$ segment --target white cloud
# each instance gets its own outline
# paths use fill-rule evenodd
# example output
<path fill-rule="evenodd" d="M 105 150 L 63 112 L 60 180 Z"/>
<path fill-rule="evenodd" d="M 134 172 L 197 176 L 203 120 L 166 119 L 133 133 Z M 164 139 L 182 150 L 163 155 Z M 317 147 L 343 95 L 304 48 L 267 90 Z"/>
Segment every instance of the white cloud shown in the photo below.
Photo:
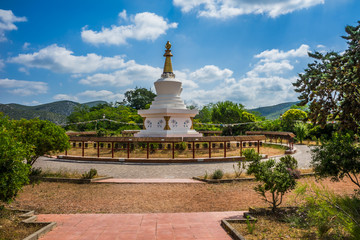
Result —
<path fill-rule="evenodd" d="M 58 100 L 67 100 L 83 102 L 89 101 L 102 100 L 109 102 L 121 101 L 124 99 L 124 95 L 120 93 L 114 93 L 110 91 L 106 90 L 92 91 L 94 90 L 86 90 L 88 91 L 81 92 L 75 95 L 62 94 L 58 94 L 53 97 L 53 99 Z"/>
<path fill-rule="evenodd" d="M 106 74 L 102 73 L 95 74 L 82 79 L 79 82 L 82 84 L 94 86 L 105 86 L 107 85 L 120 87 L 129 85 L 135 82 L 142 81 L 153 81 L 160 77 L 162 71 L 160 68 L 156 68 L 148 65 L 144 65 L 136 64 L 134 61 L 133 64 L 121 70 Z"/>
<path fill-rule="evenodd" d="M 193 102 L 199 105 L 203 105 L 212 102 L 229 100 L 241 103 L 250 108 L 273 105 L 283 102 L 293 101 L 297 101 L 297 95 L 293 88 L 292 83 L 296 81 L 296 73 L 292 72 L 294 69 L 294 64 L 298 64 L 300 59 L 308 56 L 307 54 L 309 47 L 308 45 L 301 45 L 299 48 L 286 51 L 275 49 L 264 51 L 254 56 L 259 61 L 253 65 L 251 70 L 247 72 L 245 76 L 237 80 L 232 77 L 232 70 L 226 69 L 229 71 L 221 70 L 215 66 L 208 68 L 206 66 L 191 73 L 189 75 L 194 77 L 207 76 L 202 78 L 205 81 L 198 81 L 201 85 L 197 88 L 188 89 L 182 93 L 185 100 Z M 213 84 L 207 84 L 210 82 L 205 79 L 214 79 Z M 220 74 L 221 72 L 227 74 Z M 210 73 L 208 76 L 206 73 Z"/>
<path fill-rule="evenodd" d="M 290 58 L 303 57 L 307 57 L 308 55 L 309 50 L 309 46 L 305 44 L 303 44 L 297 49 L 292 49 L 288 51 L 284 52 L 283 50 L 276 49 L 268 50 L 261 52 L 261 53 L 254 56 L 256 58 L 261 58 L 263 62 L 264 61 L 273 61 L 285 59 Z"/>
<path fill-rule="evenodd" d="M 27 42 L 24 43 L 22 48 L 25 50 L 27 50 L 31 44 Z"/>
<path fill-rule="evenodd" d="M 75 96 L 73 96 L 66 94 L 58 94 L 54 96 L 53 99 L 61 101 L 59 100 L 66 100 L 73 101 L 77 102 L 78 100 L 79 99 Z"/>
<path fill-rule="evenodd" d="M 196 11 L 198 16 L 201 17 L 216 18 L 225 19 L 241 15 L 250 14 L 265 14 L 273 18 L 282 15 L 298 10 L 309 8 L 319 4 L 323 4 L 326 0 L 277 0 L 273 1 L 265 0 L 196 0 L 173 0 L 174 5 L 180 7 L 182 11 L 186 13 L 192 11 L 192 10 Z"/>
<path fill-rule="evenodd" d="M 103 57 L 93 53 L 90 53 L 85 56 L 77 56 L 73 55 L 73 52 L 63 47 L 60 47 L 55 44 L 49 46 L 31 54 L 20 54 L 17 56 L 9 59 L 9 62 L 22 64 L 28 67 L 35 68 L 41 68 L 50 70 L 54 72 L 65 73 L 89 73 L 101 70 L 107 70 L 120 68 L 124 67 L 128 64 L 133 64 L 130 62 L 125 63 L 124 59 L 120 56 L 108 57 Z"/>
<path fill-rule="evenodd" d="M 122 20 L 127 20 L 127 13 L 125 9 L 123 11 L 118 14 L 119 18 L 124 19 Z"/>
<path fill-rule="evenodd" d="M 233 73 L 234 72 L 226 68 L 222 70 L 217 67 L 218 66 L 211 65 L 207 65 L 191 73 L 189 77 L 194 80 L 201 82 L 207 82 L 222 81 L 226 79 L 231 77 Z"/>
<path fill-rule="evenodd" d="M 13 23 L 18 22 L 23 22 L 27 21 L 26 17 L 16 17 L 11 10 L 6 10 L 0 9 L 0 43 L 1 41 L 5 41 L 7 40 L 5 36 L 5 31 L 17 30 L 17 26 Z"/>
<path fill-rule="evenodd" d="M 28 70 L 26 68 L 22 67 L 21 66 L 18 70 L 20 71 L 18 72 L 22 72 L 26 74 L 27 75 L 29 75 L 30 74 Z"/>
<path fill-rule="evenodd" d="M 121 26 L 112 25 L 111 28 L 107 28 L 103 27 L 100 31 L 87 30 L 87 25 L 82 29 L 81 36 L 84 41 L 93 44 L 103 44 L 118 45 L 122 45 L 127 43 L 127 39 L 146 40 L 155 40 L 160 36 L 166 33 L 167 30 L 173 28 L 177 28 L 178 23 L 168 23 L 164 18 L 153 13 L 147 12 L 135 14 L 129 17 L 130 25 L 119 25 Z M 119 15 L 120 18 L 126 20 L 127 18 L 126 12 L 124 9 Z"/>
<path fill-rule="evenodd" d="M 0 88 L 4 88 L 9 89 L 8 92 L 18 95 L 23 95 L 25 96 L 34 95 L 46 93 L 48 89 L 47 83 L 43 82 L 30 81 L 16 80 L 5 78 L 7 79 L 0 79 Z"/>
<path fill-rule="evenodd" d="M 246 74 L 250 77 L 256 77 L 263 73 L 267 76 L 270 76 L 274 74 L 275 73 L 279 74 L 283 74 L 286 71 L 290 71 L 294 69 L 294 66 L 290 64 L 291 63 L 287 60 L 283 60 L 280 62 L 263 62 L 265 63 L 255 65 L 255 67 L 250 71 Z"/>

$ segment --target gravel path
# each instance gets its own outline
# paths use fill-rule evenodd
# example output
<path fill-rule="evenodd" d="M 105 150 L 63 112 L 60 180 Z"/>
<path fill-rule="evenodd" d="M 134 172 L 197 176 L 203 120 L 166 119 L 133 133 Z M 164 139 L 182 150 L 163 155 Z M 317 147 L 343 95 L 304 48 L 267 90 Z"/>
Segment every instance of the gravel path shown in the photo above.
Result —
<path fill-rule="evenodd" d="M 67 170 L 81 172 L 88 171 L 92 168 L 97 169 L 99 175 L 111 176 L 115 178 L 166 178 L 170 179 L 181 178 L 189 178 L 202 175 L 206 172 L 211 173 L 216 169 L 221 169 L 225 172 L 233 172 L 233 163 L 183 163 L 179 164 L 173 163 L 166 164 L 126 163 L 105 163 L 63 160 L 42 157 L 37 160 L 34 166 L 55 171 L 62 169 Z M 309 146 L 304 145 L 295 145 L 297 152 L 293 155 L 298 161 L 299 168 L 308 168 L 311 158 Z"/>

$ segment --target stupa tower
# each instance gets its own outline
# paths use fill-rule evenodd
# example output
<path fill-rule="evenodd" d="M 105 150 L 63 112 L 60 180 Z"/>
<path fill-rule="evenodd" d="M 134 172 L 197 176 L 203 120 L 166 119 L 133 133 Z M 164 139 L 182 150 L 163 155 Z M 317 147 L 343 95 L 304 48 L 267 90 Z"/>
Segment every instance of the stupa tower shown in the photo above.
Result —
<path fill-rule="evenodd" d="M 142 116 L 144 120 L 144 128 L 139 133 L 135 134 L 135 137 L 201 137 L 202 135 L 194 130 L 193 125 L 193 119 L 198 112 L 198 110 L 190 110 L 186 108 L 186 106 L 180 96 L 182 89 L 182 85 L 181 81 L 177 80 L 173 72 L 171 58 L 173 56 L 170 49 L 172 44 L 168 41 L 165 46 L 166 49 L 164 54 L 165 60 L 163 72 L 160 79 L 159 79 L 154 83 L 157 95 L 151 105 L 149 109 L 143 110 L 138 110 L 138 114 Z"/>

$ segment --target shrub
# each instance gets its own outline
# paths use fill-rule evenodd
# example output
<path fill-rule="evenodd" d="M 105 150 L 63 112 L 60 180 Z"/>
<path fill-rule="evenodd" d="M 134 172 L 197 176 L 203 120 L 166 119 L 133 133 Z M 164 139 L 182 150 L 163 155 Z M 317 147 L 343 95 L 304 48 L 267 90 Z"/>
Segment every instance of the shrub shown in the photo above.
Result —
<path fill-rule="evenodd" d="M 18 140 L 14 131 L 13 121 L 12 123 L 6 116 L 5 118 L 0 112 L 0 201 L 5 203 L 9 203 L 16 197 L 18 192 L 22 189 L 23 186 L 29 182 L 28 174 L 29 174 L 30 166 L 23 161 L 31 157 L 32 152 L 32 147 L 28 144 L 22 143 Z"/>
<path fill-rule="evenodd" d="M 246 149 L 242 151 L 242 155 L 246 156 L 245 157 L 245 161 L 260 161 L 261 159 L 261 155 L 255 151 L 255 150 L 251 148 L 252 149 Z"/>
<path fill-rule="evenodd" d="M 297 169 L 298 165 L 298 163 L 296 159 L 292 156 L 291 155 L 288 155 L 281 157 L 279 160 L 284 163 L 286 167 L 291 169 L 293 170 Z"/>
<path fill-rule="evenodd" d="M 82 178 L 85 179 L 93 179 L 97 174 L 97 170 L 92 168 L 89 172 L 84 172 L 86 173 L 82 174 Z"/>
<path fill-rule="evenodd" d="M 300 142 L 300 144 L 302 144 L 304 139 L 307 137 L 308 133 L 308 129 L 307 124 L 306 124 L 302 122 L 298 122 L 296 123 L 295 123 L 294 127 L 294 131 L 296 135 L 297 140 L 301 141 Z"/>
<path fill-rule="evenodd" d="M 346 176 L 360 189 L 360 183 L 358 177 L 357 177 L 360 172 L 360 147 L 354 145 L 354 139 L 350 134 L 346 134 L 342 135 L 335 133 L 332 139 L 327 141 L 322 141 L 322 144 L 312 150 L 312 165 L 316 174 L 321 177 L 328 177 L 330 176 L 333 181 L 338 181 Z"/>
<path fill-rule="evenodd" d="M 356 195 L 351 197 L 349 196 L 343 196 L 337 195 L 325 188 L 313 184 L 309 187 L 306 183 L 298 187 L 295 191 L 297 197 L 302 203 L 300 209 L 306 216 L 308 224 L 316 227 L 318 235 L 322 239 L 341 238 L 360 239 L 360 212 L 358 211 L 360 207 L 360 199 Z"/>
<path fill-rule="evenodd" d="M 245 165 L 246 161 L 243 159 L 239 161 L 235 167 L 235 164 L 233 164 L 234 174 L 235 172 L 235 178 L 240 178 L 243 172 L 246 168 L 246 163 Z"/>
<path fill-rule="evenodd" d="M 224 174 L 222 170 L 220 169 L 216 169 L 211 176 L 212 179 L 220 179 L 222 178 Z"/>
<path fill-rule="evenodd" d="M 284 163 L 280 161 L 276 163 L 274 159 L 270 159 L 266 161 L 255 160 L 249 165 L 247 173 L 254 175 L 257 182 L 261 182 L 253 189 L 262 196 L 264 201 L 270 204 L 274 213 L 277 207 L 282 203 L 283 197 L 285 193 L 295 188 L 296 184 L 295 178 L 289 173 L 288 169 Z M 268 191 L 271 195 L 270 199 L 265 195 Z"/>

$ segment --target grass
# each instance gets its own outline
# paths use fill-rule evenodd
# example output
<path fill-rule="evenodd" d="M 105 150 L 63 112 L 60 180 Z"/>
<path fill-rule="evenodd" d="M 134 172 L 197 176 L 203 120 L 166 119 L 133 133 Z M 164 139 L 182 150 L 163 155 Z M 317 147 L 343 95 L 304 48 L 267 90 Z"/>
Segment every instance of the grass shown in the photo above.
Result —
<path fill-rule="evenodd" d="M 196 212 L 231 211 L 246 210 L 251 206 L 264 207 L 268 206 L 253 189 L 258 184 L 253 181 L 252 181 L 225 184 L 95 184 L 83 185 L 68 183 L 59 183 L 43 182 L 39 184 L 25 186 L 11 206 L 20 209 L 30 209 L 40 213 L 139 213 Z M 354 190 L 354 184 L 349 180 L 332 183 L 328 178 L 320 182 L 340 194 L 351 194 Z M 288 206 L 294 204 L 291 200 L 292 193 L 288 193 L 285 197 L 283 206 Z M 315 177 L 299 178 L 299 182 L 306 183 L 315 182 Z"/>
<path fill-rule="evenodd" d="M 56 171 L 50 170 L 49 169 L 43 170 L 40 168 L 34 168 L 36 169 L 32 169 L 32 173 L 31 175 L 32 179 L 36 181 L 38 177 L 43 178 L 58 178 L 79 179 L 89 179 L 97 177 L 104 177 L 98 175 L 96 169 L 92 169 L 88 172 L 80 173 L 76 171 L 69 170 L 65 168 L 60 169 Z"/>
<path fill-rule="evenodd" d="M 224 173 L 221 179 L 229 179 L 246 178 L 251 178 L 255 176 L 251 175 L 250 175 L 246 173 L 246 170 L 244 170 L 241 174 L 241 176 L 239 177 L 236 176 L 235 172 L 233 173 Z M 301 174 L 306 174 L 313 173 L 313 169 L 309 168 L 311 169 L 297 169 L 299 170 Z M 199 176 L 199 178 L 206 179 L 211 179 L 212 172 L 205 173 L 203 176 Z M 235 163 L 234 162 L 235 168 L 237 163 Z"/>
<path fill-rule="evenodd" d="M 24 213 L 22 212 L 11 210 L 5 208 L 1 209 L 0 207 L 0 239 L 3 240 L 18 240 L 23 239 L 43 227 L 41 224 L 36 224 L 38 225 L 32 224 L 25 224 L 20 221 L 24 220 L 18 216 Z"/>
<path fill-rule="evenodd" d="M 293 222 L 298 218 L 297 214 L 296 209 L 283 209 L 279 208 L 280 211 L 276 213 L 272 213 L 271 210 L 265 210 L 255 213 L 250 214 L 257 219 L 253 229 L 249 227 L 247 223 L 231 223 L 232 226 L 244 237 L 248 240 L 263 239 L 316 239 L 316 234 L 315 229 L 308 226 L 301 226 L 297 223 Z"/>

